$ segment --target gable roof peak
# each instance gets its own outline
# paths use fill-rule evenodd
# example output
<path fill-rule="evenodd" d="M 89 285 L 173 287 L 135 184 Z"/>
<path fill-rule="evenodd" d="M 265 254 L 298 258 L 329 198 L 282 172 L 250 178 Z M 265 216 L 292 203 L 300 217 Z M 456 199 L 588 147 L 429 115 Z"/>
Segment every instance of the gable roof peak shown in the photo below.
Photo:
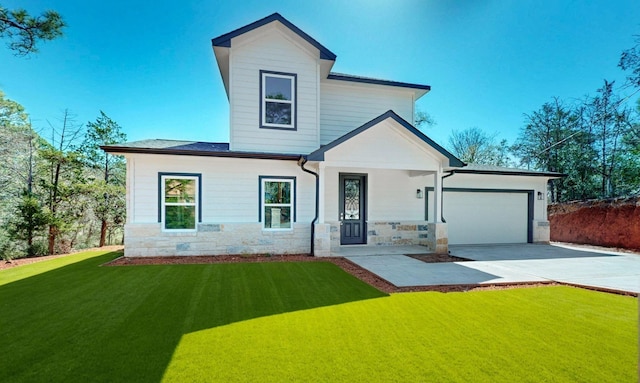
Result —
<path fill-rule="evenodd" d="M 222 35 L 212 39 L 212 43 L 213 47 L 220 47 L 231 48 L 231 40 L 235 37 L 239 36 L 276 21 L 280 23 L 311 45 L 319 50 L 320 59 L 335 61 L 336 55 L 312 37 L 293 24 L 277 12 L 272 14 L 254 22 Z"/>
<path fill-rule="evenodd" d="M 389 110 L 384 113 L 348 133 L 321 147 L 308 155 L 306 160 L 315 161 L 324 161 L 326 152 L 335 147 L 349 140 L 359 134 L 377 125 L 386 120 L 390 119 L 396 122 L 399 126 L 403 128 L 418 139 L 425 143 L 449 161 L 448 167 L 464 167 L 466 164 L 434 141 L 416 128 L 392 110 Z"/>

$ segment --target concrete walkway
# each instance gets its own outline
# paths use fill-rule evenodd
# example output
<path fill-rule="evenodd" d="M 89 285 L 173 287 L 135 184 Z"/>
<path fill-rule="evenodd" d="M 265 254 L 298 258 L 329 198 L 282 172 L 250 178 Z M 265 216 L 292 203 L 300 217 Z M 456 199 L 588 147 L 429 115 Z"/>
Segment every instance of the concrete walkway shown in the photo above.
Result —
<path fill-rule="evenodd" d="M 425 263 L 396 252 L 389 254 L 379 254 L 383 250 L 379 248 L 375 249 L 376 255 L 355 254 L 351 255 L 344 254 L 348 259 L 399 287 L 435 285 L 516 283 L 553 281 L 628 292 L 640 293 L 640 255 L 554 245 L 520 244 L 508 245 L 450 246 L 451 255 L 474 260 L 473 262 Z M 415 254 L 420 248 L 412 248 L 411 253 Z"/>

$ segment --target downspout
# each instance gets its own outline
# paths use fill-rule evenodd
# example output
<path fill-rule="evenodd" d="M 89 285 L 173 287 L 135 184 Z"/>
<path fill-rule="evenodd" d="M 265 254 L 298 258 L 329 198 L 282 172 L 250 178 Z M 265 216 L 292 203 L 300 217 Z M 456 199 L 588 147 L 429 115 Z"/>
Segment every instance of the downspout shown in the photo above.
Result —
<path fill-rule="evenodd" d="M 446 223 L 443 212 L 444 212 L 443 205 L 444 207 L 444 179 L 449 177 L 455 174 L 455 170 L 452 170 L 446 175 L 441 178 L 442 189 L 441 204 L 441 221 L 444 223 Z"/>
<path fill-rule="evenodd" d="M 303 156 L 301 156 L 298 161 L 298 164 L 304 172 L 314 175 L 316 180 L 315 184 L 316 188 L 315 199 L 315 215 L 313 220 L 311 223 L 311 230 L 310 251 L 310 255 L 314 257 L 314 246 L 315 224 L 317 223 L 319 212 L 319 175 L 311 170 L 305 168 L 304 166 L 308 160 Z"/>

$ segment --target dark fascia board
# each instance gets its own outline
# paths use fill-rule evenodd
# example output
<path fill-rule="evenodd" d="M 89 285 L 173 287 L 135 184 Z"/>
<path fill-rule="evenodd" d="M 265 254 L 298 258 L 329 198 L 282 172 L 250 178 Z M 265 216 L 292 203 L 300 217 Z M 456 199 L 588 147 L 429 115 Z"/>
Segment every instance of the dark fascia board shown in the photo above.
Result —
<path fill-rule="evenodd" d="M 231 41 L 233 38 L 251 31 L 265 25 L 275 21 L 278 21 L 295 33 L 310 44 L 319 50 L 320 54 L 320 59 L 335 61 L 336 55 L 313 38 L 276 12 L 264 18 L 225 34 L 212 39 L 212 45 L 215 46 L 231 48 Z"/>
<path fill-rule="evenodd" d="M 514 171 L 487 170 L 467 169 L 461 168 L 451 171 L 455 174 L 469 174 L 492 175 L 522 176 L 542 177 L 561 178 L 569 176 L 563 173 L 551 172 L 523 171 L 514 170 Z"/>
<path fill-rule="evenodd" d="M 353 82 L 370 84 L 390 86 L 424 90 L 429 91 L 431 90 L 431 86 L 427 85 L 409 83 L 386 80 L 363 77 L 343 74 L 331 72 L 326 78 L 330 80 L 335 80 Z"/>
<path fill-rule="evenodd" d="M 449 159 L 449 165 L 452 167 L 464 167 L 466 164 L 414 127 L 408 122 L 391 110 L 390 110 L 352 131 L 313 152 L 307 156 L 307 160 L 312 161 L 324 161 L 325 153 L 329 150 L 339 145 L 357 135 L 389 118 L 391 118 L 416 136 L 424 142 Z"/>
<path fill-rule="evenodd" d="M 188 156 L 217 157 L 242 158 L 251 159 L 264 159 L 279 160 L 298 161 L 302 155 L 292 154 L 264 153 L 229 151 L 212 151 L 192 150 L 161 148 L 139 148 L 116 146 L 100 146 L 101 149 L 108 153 L 125 154 L 129 153 L 144 154 L 184 155 Z"/>

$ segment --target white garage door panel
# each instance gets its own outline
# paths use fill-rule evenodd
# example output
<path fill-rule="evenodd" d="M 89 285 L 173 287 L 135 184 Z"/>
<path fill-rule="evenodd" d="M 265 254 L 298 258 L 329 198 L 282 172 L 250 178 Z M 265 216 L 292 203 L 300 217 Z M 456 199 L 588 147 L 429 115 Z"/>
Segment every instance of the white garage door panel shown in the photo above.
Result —
<path fill-rule="evenodd" d="M 522 193 L 453 192 L 449 191 L 444 193 L 444 216 L 448 224 L 449 244 L 523 243 L 527 243 L 528 194 Z"/>

